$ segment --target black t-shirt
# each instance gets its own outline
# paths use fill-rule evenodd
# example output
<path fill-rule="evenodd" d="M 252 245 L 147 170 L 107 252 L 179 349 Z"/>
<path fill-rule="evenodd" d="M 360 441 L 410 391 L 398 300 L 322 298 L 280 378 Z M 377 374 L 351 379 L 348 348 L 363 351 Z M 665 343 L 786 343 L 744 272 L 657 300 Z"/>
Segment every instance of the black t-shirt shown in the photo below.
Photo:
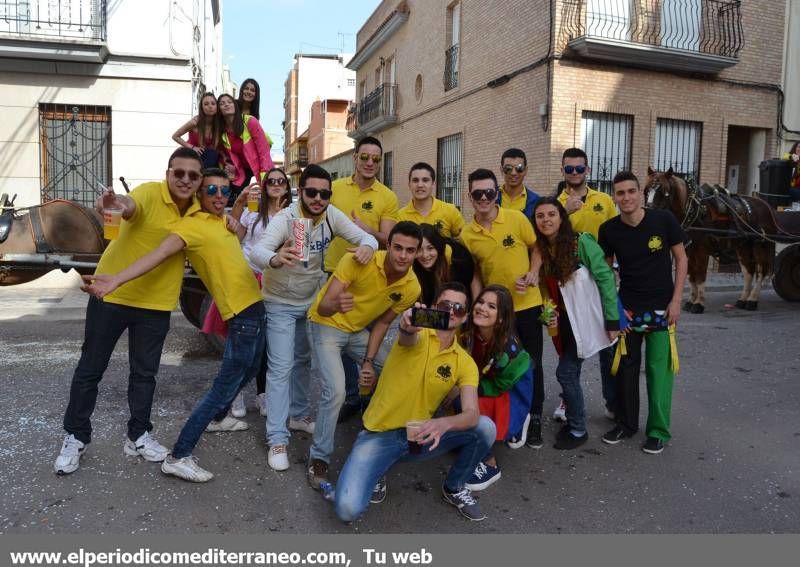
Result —
<path fill-rule="evenodd" d="M 672 298 L 674 287 L 672 268 L 671 247 L 685 241 L 684 232 L 671 212 L 660 210 L 645 210 L 645 214 L 641 222 L 635 227 L 627 225 L 618 216 L 603 223 L 599 230 L 599 243 L 607 257 L 616 256 L 620 273 L 620 285 L 619 296 L 624 307 L 635 312 L 665 309 Z"/>

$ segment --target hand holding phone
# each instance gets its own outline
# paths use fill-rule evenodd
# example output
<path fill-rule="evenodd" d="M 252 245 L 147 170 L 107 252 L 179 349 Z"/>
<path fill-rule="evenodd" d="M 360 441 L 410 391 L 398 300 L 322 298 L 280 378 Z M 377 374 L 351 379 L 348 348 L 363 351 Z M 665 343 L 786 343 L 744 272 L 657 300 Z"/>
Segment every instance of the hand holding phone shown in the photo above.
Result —
<path fill-rule="evenodd" d="M 416 327 L 422 327 L 440 330 L 446 330 L 449 328 L 450 316 L 450 311 L 421 307 L 413 307 L 411 314 L 411 324 Z"/>

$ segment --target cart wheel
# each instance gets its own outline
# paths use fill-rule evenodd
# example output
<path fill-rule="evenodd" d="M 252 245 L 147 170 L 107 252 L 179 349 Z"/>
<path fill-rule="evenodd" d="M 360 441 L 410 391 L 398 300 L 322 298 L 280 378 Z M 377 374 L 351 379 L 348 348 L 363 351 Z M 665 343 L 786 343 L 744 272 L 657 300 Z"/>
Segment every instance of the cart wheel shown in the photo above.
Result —
<path fill-rule="evenodd" d="M 776 259 L 775 266 L 775 271 L 773 279 L 773 287 L 778 295 L 784 300 L 793 302 L 800 301 L 800 244 L 793 244 L 779 253 Z"/>
<path fill-rule="evenodd" d="M 214 333 L 202 333 L 206 340 L 219 355 L 224 354 L 225 339 Z M 206 293 L 202 300 L 200 310 L 200 319 L 201 323 L 198 327 L 202 327 L 202 323 L 205 319 L 207 313 L 213 301 L 213 300 L 210 294 Z"/>

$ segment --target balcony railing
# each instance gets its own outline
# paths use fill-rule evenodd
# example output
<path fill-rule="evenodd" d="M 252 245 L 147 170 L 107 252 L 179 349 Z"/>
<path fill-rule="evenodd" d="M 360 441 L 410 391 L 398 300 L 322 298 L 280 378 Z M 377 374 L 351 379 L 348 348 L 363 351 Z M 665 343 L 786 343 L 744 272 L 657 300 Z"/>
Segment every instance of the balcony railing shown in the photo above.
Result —
<path fill-rule="evenodd" d="M 355 107 L 350 109 L 347 122 L 347 128 L 351 137 L 359 137 L 368 132 L 379 132 L 397 121 L 396 84 L 384 83 L 364 97 Z"/>
<path fill-rule="evenodd" d="M 561 22 L 560 45 L 565 53 L 644 66 L 669 68 L 674 70 L 716 72 L 737 62 L 739 52 L 744 44 L 740 0 L 564 0 Z"/>
<path fill-rule="evenodd" d="M 443 79 L 444 83 L 444 90 L 447 91 L 452 89 L 458 86 L 458 65 L 459 45 L 455 44 L 445 51 L 445 67 Z"/>
<path fill-rule="evenodd" d="M 106 0 L 5 0 L 0 3 L 0 36 L 24 39 L 56 40 L 63 39 L 102 42 L 106 41 Z"/>

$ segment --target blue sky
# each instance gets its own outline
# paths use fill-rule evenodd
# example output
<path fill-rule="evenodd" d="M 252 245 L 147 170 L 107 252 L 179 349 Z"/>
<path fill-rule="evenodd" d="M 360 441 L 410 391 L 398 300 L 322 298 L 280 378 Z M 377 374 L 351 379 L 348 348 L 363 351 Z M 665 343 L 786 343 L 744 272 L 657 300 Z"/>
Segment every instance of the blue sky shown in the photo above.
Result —
<path fill-rule="evenodd" d="M 293 58 L 296 53 L 355 53 L 356 32 L 379 4 L 381 0 L 223 0 L 223 61 L 230 67 L 232 79 L 239 85 L 245 78 L 252 77 L 258 81 L 261 89 L 261 123 L 274 141 L 274 149 L 279 151 L 283 146 L 281 123 L 284 118 L 283 101 L 285 79 L 293 64 Z"/>

